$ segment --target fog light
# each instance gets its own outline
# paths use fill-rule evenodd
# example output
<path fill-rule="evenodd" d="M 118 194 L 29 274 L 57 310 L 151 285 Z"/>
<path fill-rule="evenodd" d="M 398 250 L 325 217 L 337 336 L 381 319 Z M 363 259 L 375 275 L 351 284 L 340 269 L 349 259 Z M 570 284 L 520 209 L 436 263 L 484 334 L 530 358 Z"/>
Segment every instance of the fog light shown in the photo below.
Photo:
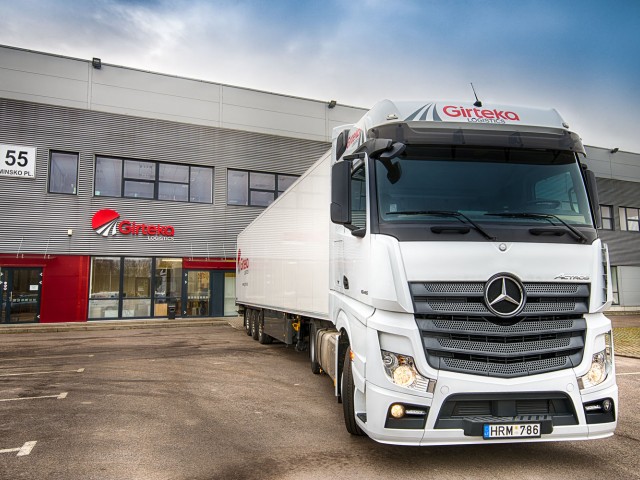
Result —
<path fill-rule="evenodd" d="M 403 405 L 399 404 L 393 404 L 391 407 L 390 412 L 391 416 L 397 419 L 403 418 L 405 415 L 405 408 Z"/>
<path fill-rule="evenodd" d="M 609 399 L 605 399 L 602 403 L 602 407 L 604 411 L 605 412 L 609 412 L 612 410 L 613 402 Z"/>

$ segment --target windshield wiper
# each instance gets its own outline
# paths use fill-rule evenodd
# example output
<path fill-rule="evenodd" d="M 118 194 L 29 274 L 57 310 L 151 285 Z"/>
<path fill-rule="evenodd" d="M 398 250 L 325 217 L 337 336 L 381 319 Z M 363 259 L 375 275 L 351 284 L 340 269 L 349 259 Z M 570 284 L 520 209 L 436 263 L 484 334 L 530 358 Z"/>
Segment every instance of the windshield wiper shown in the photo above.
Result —
<path fill-rule="evenodd" d="M 588 243 L 588 238 L 581 232 L 567 223 L 559 217 L 553 214 L 532 213 L 520 212 L 506 212 L 502 213 L 486 213 L 487 216 L 493 216 L 511 218 L 546 219 L 554 226 L 552 219 L 556 220 L 559 222 L 571 232 L 576 239 L 581 241 L 581 243 Z"/>
<path fill-rule="evenodd" d="M 458 211 L 425 210 L 426 211 L 415 210 L 417 211 L 407 211 L 389 212 L 390 215 L 430 215 L 456 218 L 461 222 L 470 225 L 489 240 L 495 241 L 496 237 L 492 236 L 488 233 L 479 225 L 464 214 Z"/>

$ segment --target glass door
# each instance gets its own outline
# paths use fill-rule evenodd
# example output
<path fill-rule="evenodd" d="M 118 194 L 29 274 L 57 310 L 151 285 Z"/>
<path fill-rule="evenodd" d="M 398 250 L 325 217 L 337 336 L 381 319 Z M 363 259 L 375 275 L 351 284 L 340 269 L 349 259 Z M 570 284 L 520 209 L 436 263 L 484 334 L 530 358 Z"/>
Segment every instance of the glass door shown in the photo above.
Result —
<path fill-rule="evenodd" d="M 0 269 L 0 286 L 2 291 L 0 297 L 0 323 L 29 323 L 38 322 L 40 318 L 40 296 L 42 281 L 42 268 L 22 268 L 4 267 Z"/>
<path fill-rule="evenodd" d="M 186 316 L 210 316 L 211 296 L 211 290 L 210 271 L 196 271 L 190 270 L 186 272 L 187 274 Z"/>

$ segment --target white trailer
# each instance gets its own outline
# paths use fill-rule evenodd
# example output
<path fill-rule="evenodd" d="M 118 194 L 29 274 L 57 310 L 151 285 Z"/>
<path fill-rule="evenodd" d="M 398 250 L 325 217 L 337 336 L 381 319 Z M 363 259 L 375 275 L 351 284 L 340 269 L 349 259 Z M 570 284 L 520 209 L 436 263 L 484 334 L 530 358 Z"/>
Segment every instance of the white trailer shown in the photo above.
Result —
<path fill-rule="evenodd" d="M 312 372 L 327 374 L 334 382 L 336 395 L 342 400 L 347 431 L 386 443 L 418 445 L 598 439 L 612 435 L 617 423 L 618 393 L 615 378 L 611 324 L 603 312 L 612 304 L 607 248 L 596 235 L 599 216 L 595 176 L 579 162 L 585 151 L 580 140 L 555 110 L 446 102 L 384 102 L 377 103 L 357 124 L 335 129 L 331 149 L 238 236 L 236 301 L 244 315 L 247 334 L 265 344 L 275 339 L 309 351 Z"/>

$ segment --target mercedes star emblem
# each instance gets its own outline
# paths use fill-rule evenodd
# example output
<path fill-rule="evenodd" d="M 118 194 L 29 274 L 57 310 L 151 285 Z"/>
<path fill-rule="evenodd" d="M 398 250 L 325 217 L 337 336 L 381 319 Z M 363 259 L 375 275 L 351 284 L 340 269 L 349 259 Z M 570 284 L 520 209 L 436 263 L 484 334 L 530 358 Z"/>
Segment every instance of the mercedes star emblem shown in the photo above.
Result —
<path fill-rule="evenodd" d="M 512 276 L 505 274 L 498 274 L 493 277 L 486 283 L 484 296 L 486 305 L 489 310 L 496 315 L 505 318 L 512 317 L 520 313 L 524 306 L 525 302 L 525 291 L 520 281 Z"/>

